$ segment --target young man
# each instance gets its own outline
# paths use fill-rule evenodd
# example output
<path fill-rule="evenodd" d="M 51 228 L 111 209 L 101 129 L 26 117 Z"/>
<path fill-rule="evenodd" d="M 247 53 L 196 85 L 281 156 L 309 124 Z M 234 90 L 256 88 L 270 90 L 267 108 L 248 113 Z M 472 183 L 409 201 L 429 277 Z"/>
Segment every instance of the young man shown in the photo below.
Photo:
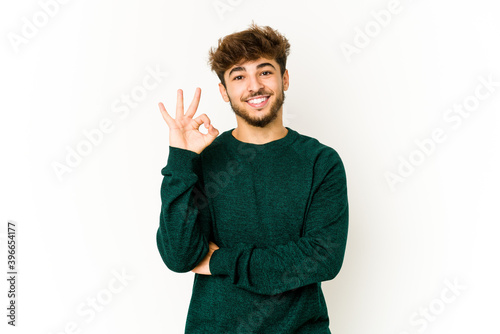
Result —
<path fill-rule="evenodd" d="M 220 79 L 219 89 L 224 101 L 229 102 L 236 116 L 237 127 L 220 134 L 205 113 L 194 118 L 202 91 L 198 88 L 188 110 L 184 113 L 182 90 L 178 90 L 175 120 L 159 102 L 162 115 L 169 127 L 169 154 L 167 164 L 162 170 L 160 227 L 157 232 L 157 245 L 166 267 L 176 272 L 195 272 L 195 276 L 185 333 L 330 333 L 328 313 L 320 282 L 333 279 L 341 269 L 346 245 L 348 222 L 348 207 L 346 177 L 342 160 L 334 149 L 282 125 L 284 94 L 290 84 L 286 61 L 290 46 L 286 38 L 270 27 L 260 27 L 252 24 L 249 29 L 229 35 L 219 41 L 218 47 L 210 50 L 210 65 Z M 202 124 L 208 129 L 206 135 L 198 130 Z"/>

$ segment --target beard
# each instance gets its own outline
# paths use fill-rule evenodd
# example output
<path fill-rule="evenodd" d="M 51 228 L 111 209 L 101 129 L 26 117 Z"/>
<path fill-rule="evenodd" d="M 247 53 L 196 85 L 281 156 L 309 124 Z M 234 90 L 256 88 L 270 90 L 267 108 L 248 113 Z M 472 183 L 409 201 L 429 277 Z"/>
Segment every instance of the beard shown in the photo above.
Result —
<path fill-rule="evenodd" d="M 231 108 L 236 115 L 240 117 L 248 124 L 252 126 L 262 128 L 266 126 L 277 118 L 278 112 L 284 103 L 285 97 L 284 91 L 282 87 L 281 93 L 276 96 L 276 100 L 270 105 L 270 109 L 269 113 L 265 114 L 260 117 L 254 117 L 245 109 L 233 104 L 232 99 L 228 96 Z M 263 91 L 259 91 L 252 96 L 266 95 L 273 96 Z M 245 100 L 241 102 L 246 103 Z"/>

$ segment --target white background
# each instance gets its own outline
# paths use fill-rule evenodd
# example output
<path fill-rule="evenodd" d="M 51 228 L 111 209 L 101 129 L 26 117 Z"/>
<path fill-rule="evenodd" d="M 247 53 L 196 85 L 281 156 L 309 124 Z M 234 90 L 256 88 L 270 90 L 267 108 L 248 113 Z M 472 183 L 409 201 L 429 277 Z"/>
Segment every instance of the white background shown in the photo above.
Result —
<path fill-rule="evenodd" d="M 7 281 L 0 281 L 2 332 L 15 333 L 183 333 L 194 273 L 172 273 L 162 262 L 156 246 L 156 232 L 159 223 L 161 171 L 168 157 L 168 129 L 156 105 L 162 100 L 171 113 L 175 108 L 176 89 L 182 88 L 189 103 L 197 86 L 203 90 L 198 114 L 206 113 L 221 133 L 236 126 L 235 116 L 218 93 L 218 80 L 207 64 L 209 48 L 222 36 L 247 28 L 251 21 L 277 29 L 289 39 L 292 51 L 287 64 L 291 80 L 285 104 L 285 124 L 338 150 L 347 170 L 350 210 L 349 238 L 343 267 L 336 279 L 323 283 L 334 334 L 463 333 L 499 333 L 500 292 L 498 263 L 499 212 L 500 76 L 499 10 L 496 0 L 460 1 L 401 0 L 385 26 L 377 25 L 374 13 L 390 7 L 391 1 L 246 1 L 242 0 L 200 1 L 67 1 L 44 22 L 42 4 L 49 0 L 3 2 L 0 9 L 1 35 L 0 204 L 2 277 L 6 277 L 6 236 L 8 219 L 18 223 L 18 327 L 7 326 Z M 52 165 L 64 163 L 69 153 L 87 140 L 83 132 L 95 129 L 107 118 L 113 126 L 77 165 L 59 179 Z M 447 110 L 473 96 L 481 78 L 491 77 L 498 85 L 457 127 L 443 118 Z M 138 92 L 150 68 L 169 73 L 124 115 L 122 96 Z M 401 158 L 406 160 L 421 157 L 420 164 L 392 188 L 386 179 L 387 172 L 398 173 Z M 417 141 L 428 139 L 436 128 L 442 128 L 447 138 L 428 154 L 418 153 Z M 19 45 L 12 42 L 14 36 L 21 39 L 36 16 L 39 27 Z M 342 46 L 362 46 L 348 58 L 342 51 Z M 363 46 L 359 31 L 369 27 L 371 35 Z M 91 298 L 102 302 L 91 318 Z M 121 283 L 114 278 L 118 271 L 129 277 Z M 448 290 L 448 284 L 459 284 L 458 291 Z M 215 9 L 225 3 L 225 11 Z"/>

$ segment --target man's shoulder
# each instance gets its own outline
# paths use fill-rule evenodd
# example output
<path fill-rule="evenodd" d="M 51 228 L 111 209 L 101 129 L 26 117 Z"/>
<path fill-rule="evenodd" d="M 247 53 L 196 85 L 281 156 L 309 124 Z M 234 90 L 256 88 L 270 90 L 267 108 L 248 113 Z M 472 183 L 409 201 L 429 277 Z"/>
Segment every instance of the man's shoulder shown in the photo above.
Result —
<path fill-rule="evenodd" d="M 315 179 L 320 183 L 329 175 L 336 182 L 345 182 L 346 176 L 344 164 L 337 150 L 331 146 L 311 136 L 300 134 L 295 142 L 300 149 L 295 149 L 300 151 L 303 156 L 306 156 L 314 171 Z"/>
<path fill-rule="evenodd" d="M 340 156 L 335 148 L 323 142 L 312 136 L 306 135 L 301 133 L 297 132 L 297 138 L 294 143 L 295 150 L 301 153 L 309 156 L 314 159 L 327 159 L 340 160 Z"/>

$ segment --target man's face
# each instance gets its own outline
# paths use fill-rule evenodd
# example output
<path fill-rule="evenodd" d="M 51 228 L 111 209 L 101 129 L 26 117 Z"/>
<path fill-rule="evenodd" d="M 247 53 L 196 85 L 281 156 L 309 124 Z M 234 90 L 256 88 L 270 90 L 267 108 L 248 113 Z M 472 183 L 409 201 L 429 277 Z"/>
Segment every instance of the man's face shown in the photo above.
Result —
<path fill-rule="evenodd" d="M 258 127 L 263 127 L 275 120 L 282 109 L 285 97 L 283 92 L 288 89 L 288 71 L 286 70 L 282 78 L 280 68 L 276 61 L 264 58 L 253 61 L 247 61 L 233 66 L 224 73 L 226 87 L 219 83 L 220 92 L 223 98 L 226 102 L 230 102 L 231 107 L 237 116 L 241 117 L 244 121 L 250 125 Z"/>

